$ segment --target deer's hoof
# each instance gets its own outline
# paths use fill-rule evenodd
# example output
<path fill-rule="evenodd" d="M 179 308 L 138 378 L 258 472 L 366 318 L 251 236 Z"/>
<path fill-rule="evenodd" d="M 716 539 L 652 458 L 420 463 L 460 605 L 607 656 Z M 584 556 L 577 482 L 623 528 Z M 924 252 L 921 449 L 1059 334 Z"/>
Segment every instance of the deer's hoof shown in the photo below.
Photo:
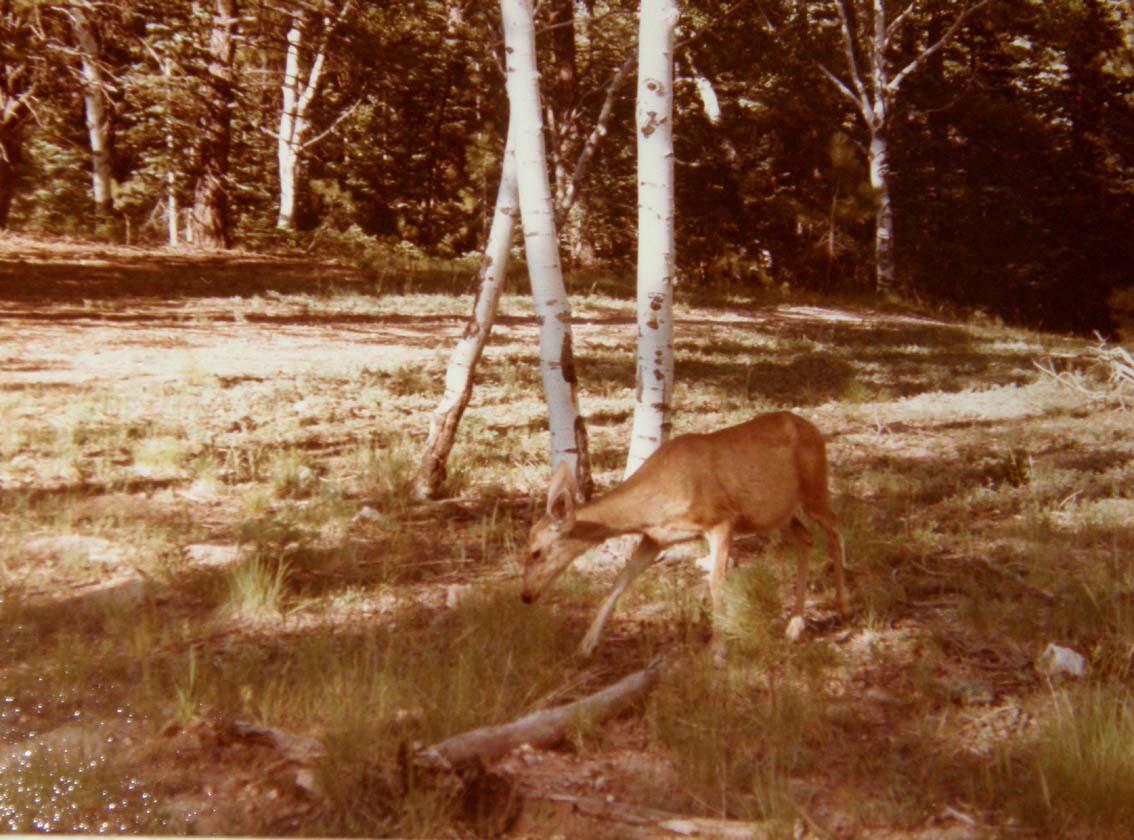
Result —
<path fill-rule="evenodd" d="M 806 623 L 802 616 L 797 615 L 792 617 L 788 623 L 785 633 L 785 637 L 790 641 L 794 642 L 799 640 L 802 636 L 806 628 Z"/>

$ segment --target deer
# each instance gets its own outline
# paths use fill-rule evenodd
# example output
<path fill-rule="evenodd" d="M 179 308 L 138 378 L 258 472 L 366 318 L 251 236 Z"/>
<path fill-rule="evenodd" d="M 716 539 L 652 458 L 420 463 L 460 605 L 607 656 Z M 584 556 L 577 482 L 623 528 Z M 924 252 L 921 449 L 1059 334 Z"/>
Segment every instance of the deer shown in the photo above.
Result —
<path fill-rule="evenodd" d="M 578 647 L 579 656 L 590 657 L 617 602 L 635 578 L 673 546 L 704 538 L 709 547 L 709 585 L 714 627 L 711 646 L 716 666 L 724 665 L 724 644 L 718 629 L 733 538 L 739 535 L 767 535 L 786 530 L 809 549 L 813 544 L 810 533 L 799 517 L 802 513 L 825 530 L 840 615 L 848 615 L 844 576 L 844 546 L 837 519 L 830 506 L 826 446 L 820 431 L 810 422 L 792 412 L 783 411 L 759 415 L 749 421 L 712 432 L 680 435 L 661 445 L 630 477 L 606 494 L 576 507 L 574 474 L 567 462 L 560 462 L 549 483 L 546 514 L 530 529 L 527 554 L 523 561 L 521 598 L 532 604 L 577 557 L 610 538 L 633 533 L 642 536 Z M 794 607 L 785 632 L 789 640 L 796 641 L 806 629 L 804 613 L 808 573 L 808 551 L 798 552 Z"/>

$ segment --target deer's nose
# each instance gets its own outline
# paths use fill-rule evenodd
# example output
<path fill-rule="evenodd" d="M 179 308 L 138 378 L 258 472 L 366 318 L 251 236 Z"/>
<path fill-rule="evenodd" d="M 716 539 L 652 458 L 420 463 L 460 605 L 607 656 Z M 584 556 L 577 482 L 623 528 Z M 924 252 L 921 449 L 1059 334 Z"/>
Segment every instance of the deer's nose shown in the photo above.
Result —
<path fill-rule="evenodd" d="M 535 596 L 528 592 L 523 592 L 521 595 L 522 601 L 526 604 L 530 604 L 534 602 Z"/>

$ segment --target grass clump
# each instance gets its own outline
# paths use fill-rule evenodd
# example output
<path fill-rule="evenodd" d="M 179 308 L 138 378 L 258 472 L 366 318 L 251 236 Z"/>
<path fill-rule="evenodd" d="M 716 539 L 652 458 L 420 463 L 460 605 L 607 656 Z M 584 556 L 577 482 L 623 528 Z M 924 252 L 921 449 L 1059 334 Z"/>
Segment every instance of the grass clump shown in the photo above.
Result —
<path fill-rule="evenodd" d="M 135 442 L 132 448 L 132 459 L 135 471 L 142 476 L 155 477 L 181 474 L 190 456 L 190 448 L 188 442 L 183 439 L 172 436 L 147 437 Z"/>
<path fill-rule="evenodd" d="M 372 442 L 358 446 L 351 471 L 357 475 L 358 490 L 366 497 L 368 503 L 385 512 L 395 512 L 404 508 L 411 496 L 410 490 L 417 466 L 412 448 L 406 442 L 397 439 L 383 443 Z"/>
<path fill-rule="evenodd" d="M 318 487 L 319 477 L 316 471 L 310 466 L 299 452 L 289 449 L 278 454 L 272 460 L 270 470 L 272 490 L 277 498 L 286 499 L 302 499 L 310 497 Z"/>
<path fill-rule="evenodd" d="M 228 584 L 228 597 L 225 605 L 226 611 L 235 616 L 252 619 L 274 617 L 284 614 L 289 588 L 290 567 L 285 559 L 273 561 L 263 557 L 257 557 L 235 567 L 230 574 Z"/>
<path fill-rule="evenodd" d="M 788 783 L 792 776 L 813 766 L 824 736 L 822 696 L 805 683 L 782 681 L 773 671 L 764 677 L 748 669 L 712 669 L 705 657 L 695 657 L 678 664 L 668 672 L 651 705 L 651 723 L 655 737 L 671 757 L 694 804 L 718 816 L 749 820 L 767 820 L 788 824 L 799 814 Z"/>
<path fill-rule="evenodd" d="M 1023 750 L 1015 783 L 1019 809 L 1025 819 L 1045 831 L 1064 832 L 1072 825 L 1085 828 L 1090 837 L 1130 836 L 1134 831 L 1134 699 L 1127 688 L 1096 685 L 1074 692 L 1057 691 L 1054 695 L 1054 714 L 1040 729 L 1032 743 Z"/>

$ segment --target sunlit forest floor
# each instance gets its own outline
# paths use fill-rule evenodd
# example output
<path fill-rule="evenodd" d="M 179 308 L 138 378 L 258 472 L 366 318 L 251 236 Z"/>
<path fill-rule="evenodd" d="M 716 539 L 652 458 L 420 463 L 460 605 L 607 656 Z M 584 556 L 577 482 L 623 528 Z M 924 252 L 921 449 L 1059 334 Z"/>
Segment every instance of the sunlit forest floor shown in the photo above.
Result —
<path fill-rule="evenodd" d="M 507 294 L 449 468 L 444 501 L 412 503 L 407 490 L 470 298 L 472 272 L 446 274 L 409 264 L 367 273 L 310 259 L 196 255 L 3 237 L 0 249 L 0 830 L 440 836 L 667 837 L 658 813 L 730 821 L 695 824 L 700 836 L 937 838 L 1128 836 L 1134 829 L 1134 711 L 1129 694 L 1134 646 L 1134 416 L 1104 396 L 1090 398 L 1039 373 L 1037 359 L 1090 378 L 1088 343 L 984 323 L 957 323 L 890 307 L 681 289 L 677 309 L 676 431 L 708 430 L 784 407 L 811 418 L 828 436 L 836 504 L 846 541 L 853 615 L 838 620 L 817 534 L 806 636 L 798 643 L 782 640 L 796 546 L 778 540 L 741 542 L 728 598 L 728 665 L 711 667 L 703 577 L 694 563 L 669 562 L 643 576 L 622 601 L 594 661 L 571 656 L 614 573 L 608 563 L 579 563 L 538 606 L 519 603 L 516 558 L 543 500 L 548 444 L 537 362 L 537 327 L 525 296 Z M 416 746 L 592 693 L 662 656 L 662 679 L 644 705 L 606 725 L 581 726 L 563 747 L 510 754 L 472 792 L 415 774 L 405 758 Z M 581 398 L 599 487 L 617 484 L 628 438 L 634 386 L 634 301 L 590 280 L 572 291 Z M 1050 676 L 1035 665 L 1051 642 L 1084 656 L 1083 677 Z"/>

